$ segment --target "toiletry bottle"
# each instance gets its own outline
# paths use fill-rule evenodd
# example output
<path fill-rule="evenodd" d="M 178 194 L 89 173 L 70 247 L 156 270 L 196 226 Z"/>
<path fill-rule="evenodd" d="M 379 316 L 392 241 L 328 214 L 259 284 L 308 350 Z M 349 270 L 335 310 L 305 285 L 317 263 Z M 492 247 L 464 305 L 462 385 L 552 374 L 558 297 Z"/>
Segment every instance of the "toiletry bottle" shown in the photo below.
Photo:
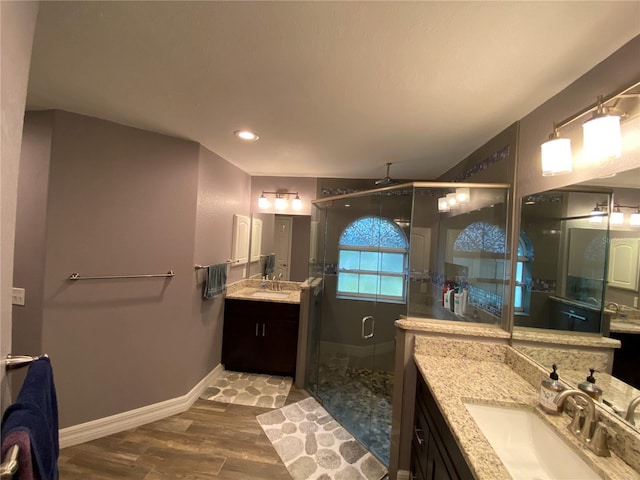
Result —
<path fill-rule="evenodd" d="M 558 394 L 566 388 L 558 382 L 559 378 L 556 372 L 557 368 L 556 364 L 552 364 L 553 371 L 549 374 L 549 378 L 544 379 L 541 384 L 539 402 L 543 410 L 548 413 L 555 414 L 561 413 L 561 408 L 556 404 L 555 400 Z"/>
<path fill-rule="evenodd" d="M 587 377 L 585 381 L 578 384 L 578 388 L 592 397 L 596 401 L 601 401 L 603 390 L 595 384 L 596 381 L 593 375 L 596 370 L 591 367 L 589 376 Z"/>
<path fill-rule="evenodd" d="M 446 287 L 446 289 L 443 295 L 443 305 L 445 309 L 450 309 L 450 291 L 449 284 L 447 284 Z"/>

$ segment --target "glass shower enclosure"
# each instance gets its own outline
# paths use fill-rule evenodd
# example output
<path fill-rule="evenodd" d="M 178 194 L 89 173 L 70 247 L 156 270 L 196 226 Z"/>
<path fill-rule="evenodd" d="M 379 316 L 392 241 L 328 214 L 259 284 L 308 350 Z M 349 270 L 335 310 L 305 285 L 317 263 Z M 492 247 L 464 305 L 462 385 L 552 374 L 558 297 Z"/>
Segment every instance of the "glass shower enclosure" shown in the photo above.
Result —
<path fill-rule="evenodd" d="M 415 182 L 378 189 L 316 199 L 312 220 L 313 259 L 310 263 L 310 277 L 322 279 L 322 289 L 309 327 L 306 387 L 341 424 L 385 464 L 389 464 L 391 441 L 395 348 L 395 321 L 403 316 L 501 325 L 503 305 L 507 300 L 507 212 L 508 185 Z"/>

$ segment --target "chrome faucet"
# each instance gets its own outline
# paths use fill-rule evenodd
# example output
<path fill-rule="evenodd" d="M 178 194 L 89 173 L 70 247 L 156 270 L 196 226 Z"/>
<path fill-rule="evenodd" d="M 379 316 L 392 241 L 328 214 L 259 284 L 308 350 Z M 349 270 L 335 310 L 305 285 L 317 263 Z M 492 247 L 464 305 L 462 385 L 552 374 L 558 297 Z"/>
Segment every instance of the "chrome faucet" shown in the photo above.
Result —
<path fill-rule="evenodd" d="M 615 311 L 615 316 L 612 318 L 616 318 L 618 317 L 620 312 L 620 308 L 618 304 L 614 302 L 609 302 L 605 305 L 605 309 L 606 308 L 614 307 Z"/>
<path fill-rule="evenodd" d="M 577 401 L 573 420 L 568 427 L 577 436 L 587 445 L 587 447 L 599 456 L 611 456 L 607 444 L 607 437 L 608 431 L 606 426 L 601 422 L 597 422 L 595 404 L 592 398 L 587 394 L 579 390 L 571 389 L 567 389 L 558 394 L 555 401 L 559 407 L 563 407 L 566 400 L 570 397 L 574 397 L 574 401 L 580 398 L 585 401 L 585 407 L 577 405 Z"/>
<path fill-rule="evenodd" d="M 635 426 L 635 418 L 634 420 L 636 406 L 637 407 L 640 403 L 640 396 L 638 396 L 631 400 L 631 401 L 628 407 L 627 412 L 625 418 L 625 420 L 629 422 L 630 424 Z"/>

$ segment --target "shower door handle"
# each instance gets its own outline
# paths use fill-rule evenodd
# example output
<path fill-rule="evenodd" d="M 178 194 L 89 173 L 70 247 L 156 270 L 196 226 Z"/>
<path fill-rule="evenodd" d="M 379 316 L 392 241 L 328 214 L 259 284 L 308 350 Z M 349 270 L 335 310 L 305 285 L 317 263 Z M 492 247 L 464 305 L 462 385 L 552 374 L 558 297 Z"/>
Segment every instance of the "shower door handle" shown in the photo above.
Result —
<path fill-rule="evenodd" d="M 364 339 L 368 339 L 373 337 L 374 335 L 375 324 L 375 320 L 373 316 L 366 316 L 362 318 L 362 338 Z M 371 330 L 369 334 L 365 334 L 367 320 L 371 320 Z"/>

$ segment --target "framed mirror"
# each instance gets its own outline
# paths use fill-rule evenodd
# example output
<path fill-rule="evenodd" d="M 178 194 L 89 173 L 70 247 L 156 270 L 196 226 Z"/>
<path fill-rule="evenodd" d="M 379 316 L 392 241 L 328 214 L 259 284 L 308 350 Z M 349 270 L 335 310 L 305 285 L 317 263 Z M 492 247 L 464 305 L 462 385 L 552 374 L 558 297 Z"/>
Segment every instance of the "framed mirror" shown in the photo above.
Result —
<path fill-rule="evenodd" d="M 640 310 L 638 306 L 640 294 L 640 193 L 640 167 L 605 178 L 597 178 L 557 190 L 542 192 L 522 199 L 520 244 L 518 258 L 522 263 L 522 309 L 514 311 L 514 332 L 523 327 L 562 331 L 568 335 L 574 334 L 576 338 L 567 340 L 570 345 L 561 353 L 563 358 L 572 358 L 564 361 L 561 378 L 576 386 L 587 379 L 591 367 L 604 370 L 595 375 L 597 384 L 602 388 L 605 404 L 624 418 L 630 401 L 640 394 Z M 621 348 L 615 350 L 612 359 L 579 346 L 581 335 L 601 335 L 621 341 Z M 517 343 L 513 346 L 547 368 L 554 358 L 561 358 L 548 348 L 531 348 Z M 640 411 L 635 411 L 634 422 L 640 432 Z M 519 296 L 516 283 L 516 304 Z"/>

